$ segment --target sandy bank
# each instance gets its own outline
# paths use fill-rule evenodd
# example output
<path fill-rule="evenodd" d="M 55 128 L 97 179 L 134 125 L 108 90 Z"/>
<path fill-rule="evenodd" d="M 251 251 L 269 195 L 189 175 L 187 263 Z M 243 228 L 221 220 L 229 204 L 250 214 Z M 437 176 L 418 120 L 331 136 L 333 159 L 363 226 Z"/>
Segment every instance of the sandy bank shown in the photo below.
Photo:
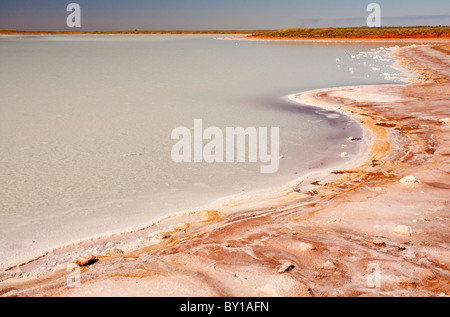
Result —
<path fill-rule="evenodd" d="M 365 161 L 303 182 L 279 197 L 250 206 L 229 205 L 227 211 L 207 210 L 196 212 L 132 233 L 108 238 L 104 241 L 86 242 L 85 248 L 100 243 L 110 243 L 109 254 L 91 259 L 81 266 L 64 264 L 43 275 L 36 274 L 35 269 L 55 260 L 56 255 L 50 253 L 32 262 L 0 273 L 0 294 L 7 296 L 293 296 L 429 296 L 450 294 L 449 210 L 450 168 L 449 164 L 450 146 L 449 130 L 450 70 L 449 45 L 400 48 L 394 53 L 401 66 L 418 74 L 411 84 L 351 87 L 318 90 L 292 96 L 302 102 L 335 108 L 360 120 L 370 132 L 372 141 Z M 121 242 L 142 239 L 142 247 L 135 250 L 121 250 Z M 149 246 L 144 242 L 153 232 L 162 232 Z"/>

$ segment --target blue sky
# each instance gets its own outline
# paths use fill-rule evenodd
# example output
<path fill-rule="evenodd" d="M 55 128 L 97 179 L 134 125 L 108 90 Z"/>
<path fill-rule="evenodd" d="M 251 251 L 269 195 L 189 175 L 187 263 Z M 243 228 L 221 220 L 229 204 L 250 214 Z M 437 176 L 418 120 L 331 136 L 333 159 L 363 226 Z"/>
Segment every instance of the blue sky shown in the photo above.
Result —
<path fill-rule="evenodd" d="M 381 5 L 381 26 L 440 25 L 450 25 L 450 0 L 430 0 L 426 1 L 410 0 L 278 0 L 229 0 L 225 1 L 205 0 L 106 0 L 0 0 L 0 29 L 33 30 L 80 30 L 84 31 L 137 29 L 144 30 L 191 30 L 272 29 L 306 27 L 332 27 L 365 26 L 367 15 L 366 8 L 369 3 L 375 2 Z M 66 19 L 69 14 L 65 9 L 70 2 L 77 2 L 81 7 L 81 28 L 69 29 L 66 24 Z"/>

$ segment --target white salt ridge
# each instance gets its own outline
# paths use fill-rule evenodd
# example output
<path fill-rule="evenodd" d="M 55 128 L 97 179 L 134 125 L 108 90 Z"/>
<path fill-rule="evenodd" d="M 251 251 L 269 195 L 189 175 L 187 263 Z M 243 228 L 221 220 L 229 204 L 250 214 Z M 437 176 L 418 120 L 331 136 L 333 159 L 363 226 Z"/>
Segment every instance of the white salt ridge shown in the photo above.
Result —
<path fill-rule="evenodd" d="M 382 68 L 386 68 L 395 61 L 390 57 L 391 52 L 400 46 L 397 45 L 392 47 L 379 47 L 375 49 L 373 48 L 368 51 L 361 51 L 355 54 L 349 53 L 350 61 L 354 66 L 347 68 L 352 73 L 359 73 L 360 68 L 355 65 L 360 65 L 366 66 L 370 68 L 369 70 L 361 69 L 362 72 L 366 72 L 368 71 L 375 72 L 379 72 Z M 399 72 L 393 73 L 384 72 L 384 73 L 378 75 L 388 82 L 397 82 L 402 81 L 403 77 Z M 365 78 L 371 78 L 370 74 L 365 74 Z M 351 61 L 356 59 L 356 60 L 360 60 L 363 62 L 351 62 Z M 337 62 L 341 62 L 341 58 L 336 58 Z M 346 51 L 343 55 L 347 55 Z M 340 63 L 337 67 L 340 68 Z"/>

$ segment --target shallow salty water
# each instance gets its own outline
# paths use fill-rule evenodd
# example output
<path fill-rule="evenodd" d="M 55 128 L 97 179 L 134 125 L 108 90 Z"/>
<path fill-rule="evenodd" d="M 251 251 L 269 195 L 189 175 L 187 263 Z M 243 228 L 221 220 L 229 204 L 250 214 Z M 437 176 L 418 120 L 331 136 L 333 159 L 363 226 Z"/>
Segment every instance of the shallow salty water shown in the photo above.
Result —
<path fill-rule="evenodd" d="M 309 170 L 326 164 L 346 161 L 359 150 L 356 146 L 347 148 L 349 158 L 340 159 L 341 144 L 350 136 L 361 136 L 361 130 L 355 122 L 336 113 L 309 107 L 302 107 L 286 99 L 289 94 L 317 88 L 398 82 L 388 59 L 380 57 L 377 44 L 305 43 L 282 43 L 230 40 L 221 40 L 209 35 L 160 35 L 108 36 L 83 35 L 79 36 L 0 36 L 0 226 L 0 267 L 13 258 L 25 257 L 35 251 L 91 236 L 147 225 L 161 216 L 207 204 L 221 197 L 284 184 Z M 276 174 L 260 174 L 260 163 L 175 163 L 171 158 L 171 148 L 177 142 L 171 139 L 171 131 L 178 126 L 193 128 L 194 119 L 202 119 L 204 128 L 215 125 L 225 131 L 225 127 L 280 127 L 280 167 Z M 357 54 L 363 51 L 373 55 Z"/>

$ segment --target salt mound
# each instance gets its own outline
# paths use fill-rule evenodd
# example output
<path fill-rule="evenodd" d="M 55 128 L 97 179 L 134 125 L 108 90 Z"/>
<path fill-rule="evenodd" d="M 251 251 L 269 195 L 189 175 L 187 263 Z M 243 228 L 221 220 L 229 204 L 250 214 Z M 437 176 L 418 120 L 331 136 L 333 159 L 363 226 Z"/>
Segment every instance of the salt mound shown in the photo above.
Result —
<path fill-rule="evenodd" d="M 410 176 L 406 176 L 401 179 L 400 178 L 400 183 L 405 184 L 409 184 L 420 183 L 420 179 L 419 181 L 414 175 L 408 175 Z"/>
<path fill-rule="evenodd" d="M 409 236 L 411 235 L 412 231 L 410 227 L 405 225 L 399 225 L 394 228 L 394 233 L 398 235 Z"/>

